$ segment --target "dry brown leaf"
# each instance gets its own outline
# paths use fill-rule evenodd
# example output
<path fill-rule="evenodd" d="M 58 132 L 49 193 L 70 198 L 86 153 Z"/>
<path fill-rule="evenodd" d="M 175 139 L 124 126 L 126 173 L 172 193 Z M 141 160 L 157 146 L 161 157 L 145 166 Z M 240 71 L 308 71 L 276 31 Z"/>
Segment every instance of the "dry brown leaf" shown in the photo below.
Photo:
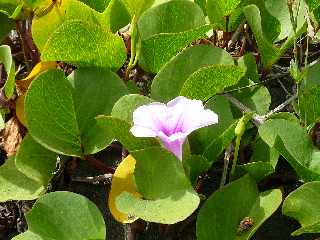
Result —
<path fill-rule="evenodd" d="M 22 136 L 20 127 L 18 119 L 16 117 L 12 117 L 9 121 L 6 122 L 6 126 L 3 132 L 4 149 L 6 152 L 8 157 L 14 155 L 16 152 L 21 142 L 23 137 Z"/>

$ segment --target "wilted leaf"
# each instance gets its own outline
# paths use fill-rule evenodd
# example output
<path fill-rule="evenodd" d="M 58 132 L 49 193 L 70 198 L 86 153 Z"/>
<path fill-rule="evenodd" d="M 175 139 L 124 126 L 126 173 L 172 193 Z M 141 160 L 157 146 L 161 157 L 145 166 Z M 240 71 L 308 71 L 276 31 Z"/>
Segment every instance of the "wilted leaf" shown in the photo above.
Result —
<path fill-rule="evenodd" d="M 137 191 L 135 186 L 133 174 L 135 169 L 136 160 L 129 154 L 118 166 L 112 178 L 112 182 L 111 189 L 109 194 L 108 205 L 111 213 L 116 220 L 122 223 L 131 223 L 138 219 L 135 217 L 130 218 L 128 214 L 125 214 L 119 211 L 116 207 L 116 199 L 122 192 L 126 192 L 130 193 L 135 197 L 142 197 Z"/>
<path fill-rule="evenodd" d="M 33 80 L 41 73 L 43 72 L 51 69 L 55 69 L 57 67 L 57 63 L 55 62 L 39 62 L 32 70 L 28 75 L 28 76 L 23 79 L 19 80 L 16 81 L 16 85 L 20 93 L 20 94 L 24 95 L 32 81 Z"/>
<path fill-rule="evenodd" d="M 19 145 L 22 140 L 21 126 L 19 126 L 19 122 L 18 122 L 17 118 L 13 117 L 8 121 L 7 120 L 6 124 L 3 134 L 4 148 L 5 152 L 6 150 L 7 156 L 11 156 L 15 154 Z"/>

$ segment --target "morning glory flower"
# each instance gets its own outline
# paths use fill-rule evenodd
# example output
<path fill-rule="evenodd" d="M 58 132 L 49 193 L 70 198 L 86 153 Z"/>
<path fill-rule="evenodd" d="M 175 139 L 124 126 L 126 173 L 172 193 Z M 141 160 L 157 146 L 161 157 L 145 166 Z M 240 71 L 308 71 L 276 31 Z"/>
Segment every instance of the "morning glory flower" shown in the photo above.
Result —
<path fill-rule="evenodd" d="M 218 122 L 218 115 L 209 109 L 204 109 L 203 103 L 199 100 L 191 100 L 181 96 L 180 96 L 164 104 L 159 102 L 155 102 L 138 107 L 133 113 L 133 126 L 130 130 L 133 135 L 137 137 L 158 137 L 166 148 L 178 157 L 182 161 L 182 147 L 188 135 L 197 129 L 211 125 Z"/>

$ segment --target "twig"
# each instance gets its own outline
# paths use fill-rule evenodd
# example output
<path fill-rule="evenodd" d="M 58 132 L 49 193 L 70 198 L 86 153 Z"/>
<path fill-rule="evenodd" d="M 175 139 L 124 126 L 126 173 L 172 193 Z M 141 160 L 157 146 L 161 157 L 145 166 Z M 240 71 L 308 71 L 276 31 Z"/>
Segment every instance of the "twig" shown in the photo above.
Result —
<path fill-rule="evenodd" d="M 229 161 L 231 157 L 233 149 L 233 145 L 231 143 L 227 149 L 226 149 L 224 157 L 224 163 L 223 172 L 220 184 L 220 188 L 224 186 L 226 182 L 227 175 L 228 169 Z"/>
<path fill-rule="evenodd" d="M 233 95 L 227 94 L 222 95 L 226 98 L 235 106 L 243 113 L 250 113 L 255 112 L 249 108 L 242 103 L 237 99 L 232 96 Z M 254 113 L 252 118 L 255 125 L 261 125 L 263 122 L 260 115 Z"/>
<path fill-rule="evenodd" d="M 72 181 L 77 182 L 82 182 L 96 185 L 100 184 L 104 185 L 109 184 L 111 184 L 111 182 L 113 174 L 104 174 L 102 175 L 95 176 L 81 177 L 74 177 L 73 176 Z"/>
<path fill-rule="evenodd" d="M 243 32 L 245 23 L 247 22 L 245 21 L 243 21 L 238 27 L 234 33 L 233 34 L 230 41 L 229 42 L 227 48 L 227 50 L 230 50 L 235 44 L 238 40 L 241 33 Z"/>
<path fill-rule="evenodd" d="M 254 124 L 258 126 L 262 124 L 270 117 L 274 114 L 280 111 L 285 108 L 285 107 L 291 103 L 297 98 L 297 94 L 296 94 L 292 96 L 284 102 L 275 108 L 264 115 L 253 114 L 252 118 L 254 123 Z M 246 113 L 255 112 L 249 108 L 242 103 L 237 99 L 232 96 L 233 95 L 227 94 L 222 95 L 226 98 L 243 113 Z"/>
<path fill-rule="evenodd" d="M 285 108 L 288 105 L 296 99 L 297 99 L 297 95 L 294 95 L 292 96 L 284 102 L 263 116 L 265 120 L 272 116 L 273 114 L 278 112 Z"/>
<path fill-rule="evenodd" d="M 86 156 L 85 159 L 89 162 L 87 163 L 96 169 L 101 171 L 105 173 L 114 173 L 115 170 L 112 167 L 108 166 L 107 165 L 91 156 Z"/>

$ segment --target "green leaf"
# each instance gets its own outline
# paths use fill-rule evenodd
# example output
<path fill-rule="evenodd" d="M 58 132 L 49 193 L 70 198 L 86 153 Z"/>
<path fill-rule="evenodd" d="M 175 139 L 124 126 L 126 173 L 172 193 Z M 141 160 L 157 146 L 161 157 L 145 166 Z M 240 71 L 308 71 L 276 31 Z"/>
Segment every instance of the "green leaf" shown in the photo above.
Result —
<path fill-rule="evenodd" d="M 246 71 L 242 67 L 227 65 L 212 65 L 210 66 L 201 68 L 197 71 L 192 74 L 185 82 L 181 90 L 180 94 L 189 98 L 199 99 L 204 101 L 218 93 L 222 92 L 226 88 L 234 85 L 238 83 Z"/>
<path fill-rule="evenodd" d="M 101 114 L 110 114 L 114 103 L 122 96 L 127 94 L 127 90 L 123 82 L 113 73 L 108 70 L 94 69 L 78 69 L 69 77 L 70 81 L 65 78 L 62 71 L 54 70 L 48 71 L 42 74 L 32 82 L 25 100 L 25 113 L 29 131 L 32 137 L 38 142 L 50 150 L 67 155 L 76 156 L 82 156 L 85 154 L 93 153 L 103 149 L 110 143 L 111 139 L 106 136 L 99 138 L 96 136 L 95 117 Z"/>
<path fill-rule="evenodd" d="M 287 37 L 292 38 L 294 34 L 293 28 L 291 23 L 287 0 L 266 0 L 265 3 L 266 8 L 270 14 L 276 18 L 280 23 L 281 27 L 281 31 L 276 41 L 282 40 L 286 38 Z M 293 3 L 293 14 L 295 18 L 297 25 L 297 32 L 299 32 L 303 27 L 306 21 L 305 17 L 307 6 L 304 0 L 300 0 Z"/>
<path fill-rule="evenodd" d="M 122 193 L 117 199 L 116 203 L 117 207 L 121 212 L 135 216 L 147 221 L 168 224 L 172 224 L 184 220 L 195 211 L 199 204 L 200 200 L 197 194 L 193 189 L 185 175 L 181 162 L 172 154 L 162 148 L 151 148 L 131 153 L 137 162 L 134 175 L 137 187 L 139 191 L 145 199 L 139 199 L 126 192 Z"/>
<path fill-rule="evenodd" d="M 122 0 L 127 9 L 131 16 L 131 17 L 135 16 L 138 17 L 147 9 L 152 6 L 155 1 L 156 0 Z"/>
<path fill-rule="evenodd" d="M 93 1 L 89 0 L 81 0 L 81 2 L 85 3 L 85 4 L 99 12 L 103 12 L 107 7 L 110 4 L 111 0 L 97 0 Z"/>
<path fill-rule="evenodd" d="M 236 171 L 236 175 L 241 176 L 242 176 L 248 173 L 257 183 L 261 181 L 262 179 L 271 174 L 275 171 L 275 169 L 271 164 L 270 162 L 264 162 L 260 161 L 262 162 L 251 162 L 246 164 L 240 165 L 238 165 Z"/>
<path fill-rule="evenodd" d="M 20 236 L 14 237 L 13 240 L 26 240 L 31 239 L 47 240 L 51 239 L 70 240 L 77 240 L 82 239 L 87 240 L 91 239 L 98 240 L 104 240 L 106 233 L 105 225 L 103 217 L 100 211 L 93 203 L 83 196 L 69 192 L 52 192 L 38 199 L 31 211 L 27 213 L 26 217 L 28 225 L 28 231 Z"/>
<path fill-rule="evenodd" d="M 121 28 L 127 25 L 130 21 L 130 17 L 122 1 L 123 0 L 111 0 L 108 6 L 103 13 L 103 15 L 100 21 L 100 22 L 105 23 L 112 32 L 116 32 Z"/>
<path fill-rule="evenodd" d="M 211 23 L 219 25 L 222 29 L 227 30 L 225 29 L 226 23 L 226 16 L 230 17 L 230 16 L 236 9 L 241 2 L 241 0 L 208 0 L 207 3 L 207 12 Z"/>
<path fill-rule="evenodd" d="M 80 66 L 91 66 L 109 68 L 116 70 L 122 66 L 126 59 L 125 47 L 122 38 L 96 25 L 86 23 L 78 21 L 68 21 L 62 25 L 53 33 L 44 46 L 41 57 L 42 61 L 64 61 Z M 82 36 L 79 38 L 75 38 L 75 36 Z"/>
<path fill-rule="evenodd" d="M 304 93 L 300 93 L 299 98 L 298 109 L 299 107 L 299 114 L 302 120 L 308 125 L 318 121 L 320 118 L 320 85 L 304 91 L 302 92 Z"/>
<path fill-rule="evenodd" d="M 242 103 L 257 113 L 262 115 L 268 112 L 270 107 L 271 101 L 271 96 L 267 88 L 263 86 L 257 86 L 255 87 L 247 88 L 233 94 L 237 99 L 241 100 Z M 254 82 L 250 81 L 249 80 L 247 85 L 254 84 Z"/>
<path fill-rule="evenodd" d="M 188 171 L 187 170 L 191 183 L 195 184 L 198 177 L 200 175 L 207 171 L 208 171 L 211 166 L 211 164 L 204 156 L 200 155 L 191 155 L 188 159 L 187 157 L 186 163 Z"/>
<path fill-rule="evenodd" d="M 57 5 L 50 11 L 42 16 L 37 17 L 37 11 L 42 11 L 48 7 L 48 2 L 42 3 L 41 1 L 41 5 L 36 6 L 35 16 L 32 22 L 32 37 L 41 53 L 46 43 L 51 37 L 52 34 L 62 25 L 67 21 L 73 20 L 74 21 L 81 21 L 85 23 L 92 24 L 99 24 L 103 27 L 107 28 L 109 23 L 104 22 L 104 14 L 99 13 L 80 1 L 76 0 L 62 0 L 61 5 Z"/>
<path fill-rule="evenodd" d="M 213 142 L 219 139 L 220 136 L 223 135 L 224 131 L 230 127 L 234 123 L 235 119 L 233 117 L 229 101 L 222 96 L 216 96 L 208 101 L 205 105 L 205 109 L 210 109 L 216 113 L 219 117 L 219 123 L 203 128 L 196 130 L 188 137 L 192 153 L 197 154 L 202 154 L 209 145 Z M 209 158 L 210 162 L 216 160 Z"/>
<path fill-rule="evenodd" d="M 293 232 L 292 235 L 295 236 L 305 233 L 320 233 L 320 204 L 318 200 L 320 196 L 320 182 L 316 181 L 314 182 L 306 183 L 291 193 L 289 195 L 285 200 L 283 204 L 282 211 L 283 214 L 296 219 L 301 224 L 301 228 Z"/>
<path fill-rule="evenodd" d="M 305 1 L 309 7 L 311 11 L 319 7 L 320 6 L 320 2 L 317 0 L 305 0 Z"/>
<path fill-rule="evenodd" d="M 228 240 L 232 239 L 243 240 L 248 240 L 255 232 L 261 224 L 275 212 L 279 206 L 282 200 L 282 195 L 280 190 L 273 190 L 259 194 L 255 181 L 247 175 L 239 179 L 213 193 L 200 210 L 197 220 L 197 239 L 200 240 L 210 239 L 215 240 Z M 253 226 L 246 231 L 242 232 L 237 232 L 239 224 L 246 217 L 252 219 L 254 223 Z"/>
<path fill-rule="evenodd" d="M 0 13 L 2 13 L 8 16 L 9 17 L 13 14 L 16 9 L 20 5 L 19 1 L 5 0 L 0 0 Z"/>
<path fill-rule="evenodd" d="M 306 131 L 294 122 L 282 119 L 273 119 L 269 120 L 259 127 L 259 133 L 263 141 L 265 141 L 270 147 L 274 147 L 289 163 L 295 170 L 303 180 L 310 181 L 320 179 L 319 165 L 319 161 L 315 161 L 312 158 L 313 146 L 309 136 Z"/>
<path fill-rule="evenodd" d="M 248 22 L 254 34 L 262 58 L 262 62 L 265 68 L 270 68 L 286 50 L 293 46 L 295 39 L 292 28 L 290 17 L 288 13 L 287 2 L 286 0 L 268 0 L 259 2 L 255 0 L 251 2 L 257 5 L 249 5 L 244 7 L 243 11 Z M 297 21 L 296 38 L 298 38 L 301 34 L 305 32 L 305 12 L 306 6 L 305 2 L 302 0 L 294 3 L 293 12 L 294 16 L 297 16 Z M 278 48 L 273 45 L 274 41 L 278 41 L 283 39 L 287 38 L 281 48 Z"/>
<path fill-rule="evenodd" d="M 151 88 L 151 98 L 161 101 L 166 102 L 178 96 L 183 86 L 188 77 L 196 71 L 203 67 L 215 64 L 234 65 L 234 61 L 230 54 L 224 50 L 220 48 L 216 48 L 208 45 L 198 45 L 187 48 L 183 51 L 173 58 L 163 67 L 153 80 Z"/>
<path fill-rule="evenodd" d="M 0 45 L 0 63 L 3 63 L 5 69 L 7 73 L 7 77 L 6 82 L 4 88 L 6 97 L 9 99 L 11 98 L 14 92 L 15 86 L 15 65 L 12 58 L 11 51 L 10 47 L 6 45 L 2 45 L 1 47 Z"/>
<path fill-rule="evenodd" d="M 259 82 L 260 80 L 259 74 L 258 73 L 256 60 L 252 53 L 248 53 L 238 59 L 238 65 L 246 69 L 246 72 L 242 79 L 241 83 L 244 82 L 245 84 L 240 86 L 246 86 L 251 81 L 255 82 Z"/>
<path fill-rule="evenodd" d="M 213 140 L 205 149 L 205 150 L 203 154 L 210 162 L 213 162 L 217 160 L 219 156 L 227 146 L 231 143 L 235 136 L 235 128 L 237 124 L 238 121 L 235 121 L 232 125 L 227 128 L 218 138 L 214 139 Z"/>
<path fill-rule="evenodd" d="M 120 119 L 125 120 L 130 123 L 132 122 L 133 112 L 140 106 L 153 102 L 154 101 L 150 98 L 137 94 L 132 94 L 124 96 L 117 101 L 114 106 L 111 113 L 111 116 Z"/>
<path fill-rule="evenodd" d="M 5 127 L 5 116 L 8 112 L 8 110 L 6 109 L 0 108 L 0 130 L 4 129 Z"/>
<path fill-rule="evenodd" d="M 112 109 L 115 103 L 124 95 L 128 94 L 128 90 L 122 80 L 114 73 L 110 71 L 96 68 L 85 68 L 83 69 L 79 69 L 73 72 L 68 78 L 74 90 L 73 93 L 74 105 L 78 124 L 82 139 L 82 146 L 85 154 L 95 153 L 105 148 L 110 142 L 107 136 L 103 136 L 100 140 L 93 135 L 98 135 L 94 128 L 95 122 L 95 117 L 99 115 L 107 115 L 111 114 Z"/>
<path fill-rule="evenodd" d="M 268 68 L 269 67 L 277 60 L 280 55 L 280 50 L 273 46 L 272 42 L 271 42 L 266 38 L 266 34 L 262 26 L 262 17 L 261 17 L 259 8 L 255 5 L 250 5 L 243 8 L 243 11 L 248 22 L 253 32 L 258 45 L 259 50 L 261 54 L 262 60 L 264 67 Z M 272 24 L 270 27 L 273 28 Z"/>
<path fill-rule="evenodd" d="M 1 12 L 1 6 L 0 8 L 0 20 L 1 24 L 0 33 L 0 42 L 2 42 L 11 30 L 15 28 L 15 22 L 11 19 L 9 19 L 6 15 Z"/>
<path fill-rule="evenodd" d="M 130 131 L 131 125 L 130 123 L 124 120 L 109 116 L 98 116 L 96 119 L 97 125 L 97 129 L 95 132 L 96 137 L 106 138 L 107 135 L 109 139 L 118 140 L 124 147 L 130 151 L 138 150 L 159 145 L 155 138 L 138 138 L 132 135 Z"/>
<path fill-rule="evenodd" d="M 55 153 L 48 150 L 33 140 L 31 136 L 27 135 L 23 140 L 20 145 L 19 149 L 16 155 L 15 162 L 17 169 L 28 177 L 38 182 L 48 183 L 52 176 L 55 169 L 58 155 Z"/>
<path fill-rule="evenodd" d="M 138 27 L 142 42 L 141 47 L 141 51 L 139 61 L 142 67 L 153 72 L 158 72 L 162 66 L 191 42 L 197 39 L 205 36 L 207 31 L 211 29 L 211 26 L 205 25 L 205 17 L 200 7 L 194 3 L 190 1 L 173 0 L 159 5 L 148 10 L 142 15 L 138 22 Z"/>
<path fill-rule="evenodd" d="M 260 138 L 258 138 L 252 147 L 253 151 L 250 161 L 251 162 L 263 162 L 270 163 L 273 168 L 275 168 L 277 164 L 279 156 L 279 154 L 277 150 L 275 148 L 271 147 L 267 144 Z"/>
<path fill-rule="evenodd" d="M 319 119 L 320 115 L 320 105 L 319 107 L 318 102 L 320 91 L 320 86 L 318 81 L 320 69 L 320 65 L 319 63 L 309 67 L 305 68 L 303 72 L 303 79 L 299 87 L 299 100 L 297 106 L 300 117 L 307 125 L 309 125 L 315 122 Z"/>
<path fill-rule="evenodd" d="M 23 0 L 23 1 L 27 8 L 28 7 L 33 9 L 33 10 L 43 6 L 44 4 L 48 4 L 48 1 L 44 0 Z"/>
<path fill-rule="evenodd" d="M 0 198 L 0 202 L 3 202 L 11 200 L 32 200 L 37 198 L 46 191 L 46 187 L 47 183 L 38 182 L 28 177 L 22 173 L 16 168 L 15 163 L 14 157 L 12 157 L 7 159 L 5 163 L 0 167 L 0 181 L 1 187 Z"/>

